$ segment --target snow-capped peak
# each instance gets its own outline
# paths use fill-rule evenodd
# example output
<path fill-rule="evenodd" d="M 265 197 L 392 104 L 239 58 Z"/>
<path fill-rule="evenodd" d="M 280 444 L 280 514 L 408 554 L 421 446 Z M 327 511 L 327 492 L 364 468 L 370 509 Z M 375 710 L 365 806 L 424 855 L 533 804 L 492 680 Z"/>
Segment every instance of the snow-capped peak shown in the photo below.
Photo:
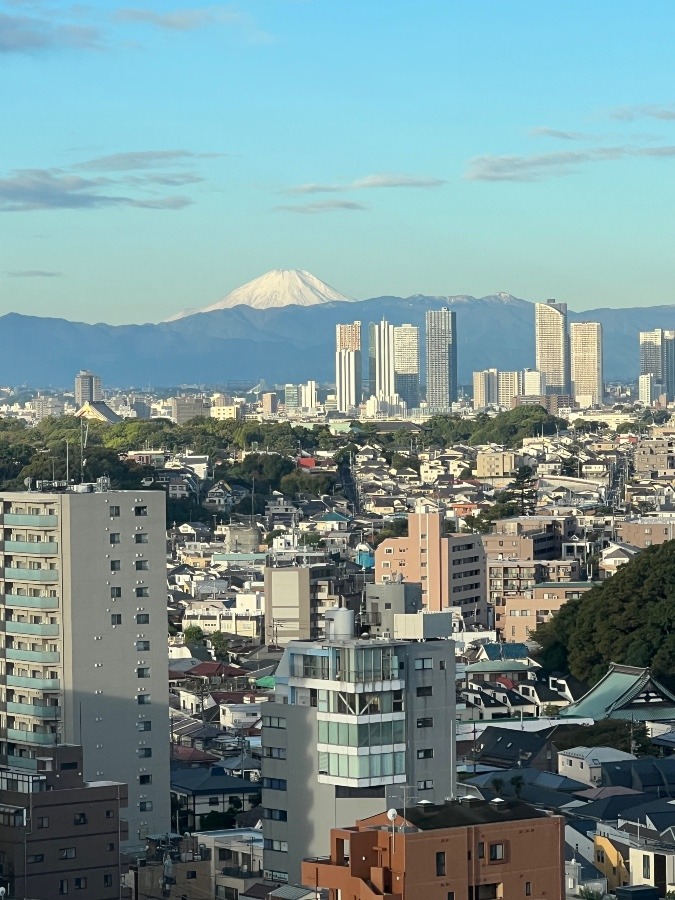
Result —
<path fill-rule="evenodd" d="M 205 313 L 243 305 L 256 309 L 278 308 L 293 305 L 306 307 L 336 301 L 350 301 L 354 299 L 339 292 L 307 271 L 292 269 L 277 269 L 269 272 L 237 288 L 215 303 L 202 308 L 185 310 L 171 317 L 168 321 L 173 321 L 198 313 Z"/>

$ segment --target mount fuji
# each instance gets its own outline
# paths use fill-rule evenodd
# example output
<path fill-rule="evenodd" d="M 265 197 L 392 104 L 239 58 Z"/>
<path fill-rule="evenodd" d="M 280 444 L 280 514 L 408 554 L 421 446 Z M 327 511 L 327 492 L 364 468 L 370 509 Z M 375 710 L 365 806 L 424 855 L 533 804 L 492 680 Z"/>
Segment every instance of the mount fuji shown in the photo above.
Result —
<path fill-rule="evenodd" d="M 276 269 L 269 272 L 237 288 L 215 303 L 198 309 L 187 309 L 165 320 L 171 322 L 200 313 L 206 313 L 243 306 L 260 310 L 293 306 L 308 307 L 333 302 L 352 302 L 352 298 L 336 290 L 307 271 L 294 269 Z"/>

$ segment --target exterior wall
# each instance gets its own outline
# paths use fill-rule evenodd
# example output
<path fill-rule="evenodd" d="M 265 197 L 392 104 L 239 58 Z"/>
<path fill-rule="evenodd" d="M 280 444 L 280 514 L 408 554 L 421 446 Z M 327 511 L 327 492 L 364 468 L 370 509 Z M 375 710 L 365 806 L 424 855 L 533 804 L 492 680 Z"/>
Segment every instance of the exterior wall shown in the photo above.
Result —
<path fill-rule="evenodd" d="M 500 621 L 503 639 L 508 642 L 521 643 L 527 641 L 540 625 L 549 621 L 569 599 L 574 599 L 594 586 L 594 582 L 558 583 L 549 583 L 539 584 L 526 594 L 503 598 L 500 612 L 501 616 Z"/>
<path fill-rule="evenodd" d="M 594 838 L 595 852 L 595 865 L 607 879 L 608 891 L 612 894 L 617 887 L 630 884 L 629 858 L 628 847 L 624 847 L 607 836 L 596 834 Z"/>
<path fill-rule="evenodd" d="M 129 784 L 129 845 L 143 845 L 147 833 L 165 831 L 169 822 L 168 778 L 169 758 L 168 690 L 166 675 L 166 573 L 164 493 L 156 491 L 49 494 L 19 493 L 2 495 L 5 531 L 17 520 L 9 510 L 23 509 L 30 523 L 53 522 L 48 531 L 43 524 L 25 525 L 27 538 L 33 530 L 53 539 L 36 543 L 22 569 L 4 568 L 4 616 L 24 617 L 29 637 L 14 633 L 11 640 L 37 649 L 15 651 L 5 670 L 15 672 L 10 695 L 22 710 L 37 702 L 37 716 L 11 715 L 14 731 L 0 730 L 0 739 L 7 739 L 7 759 L 21 755 L 20 765 L 34 771 L 42 743 L 62 741 L 83 746 L 85 779 L 118 781 Z M 40 717 L 40 711 L 53 704 L 55 715 L 51 721 Z M 44 589 L 46 596 L 32 597 L 30 591 Z M 151 784 L 140 784 L 141 775 L 150 775 Z M 25 600 L 13 596 L 18 590 L 26 590 Z M 21 611 L 16 603 L 34 604 Z M 150 698 L 150 703 L 139 704 L 142 695 Z M 146 535 L 142 543 L 136 543 L 136 535 Z M 152 758 L 140 758 L 147 748 Z M 136 508 L 145 510 L 145 515 L 136 515 Z M 42 569 L 30 569 L 40 560 Z M 9 743 L 18 734 L 25 738 Z M 14 555 L 14 566 L 22 559 Z M 140 623 L 137 616 L 150 618 Z"/>
<path fill-rule="evenodd" d="M 265 568 L 265 623 L 267 631 L 266 638 L 270 644 L 276 642 L 285 646 L 289 641 L 308 639 L 314 636 L 312 628 L 310 594 L 310 569 L 293 567 L 279 568 Z"/>
<path fill-rule="evenodd" d="M 675 522 L 652 519 L 638 521 L 620 521 L 615 523 L 615 535 L 617 541 L 635 546 L 644 549 L 650 546 L 662 544 L 675 538 Z"/>
<path fill-rule="evenodd" d="M 569 394 L 570 373 L 569 352 L 569 341 L 567 331 L 567 304 L 553 301 L 536 304 L 535 313 L 536 369 L 546 377 L 546 393 L 551 394 Z"/>
<path fill-rule="evenodd" d="M 500 478 L 511 475 L 515 471 L 517 462 L 516 454 L 512 452 L 486 451 L 477 453 L 477 461 L 476 474 L 477 478 Z"/>
<path fill-rule="evenodd" d="M 426 379 L 428 408 L 432 411 L 446 411 L 457 398 L 457 336 L 456 313 L 446 308 L 438 310 L 428 310 L 426 314 Z"/>
<path fill-rule="evenodd" d="M 361 618 L 361 623 L 369 632 L 373 636 L 384 636 L 391 637 L 394 633 L 394 615 L 399 614 L 412 614 L 422 609 L 422 598 L 421 585 L 410 582 L 367 584 L 365 596 L 365 610 Z"/>
<path fill-rule="evenodd" d="M 592 406 L 602 406 L 604 388 L 603 379 L 603 333 L 601 324 L 594 322 L 579 323 L 581 322 L 570 323 L 571 386 L 573 394 L 577 400 L 583 397 L 589 398 Z"/>

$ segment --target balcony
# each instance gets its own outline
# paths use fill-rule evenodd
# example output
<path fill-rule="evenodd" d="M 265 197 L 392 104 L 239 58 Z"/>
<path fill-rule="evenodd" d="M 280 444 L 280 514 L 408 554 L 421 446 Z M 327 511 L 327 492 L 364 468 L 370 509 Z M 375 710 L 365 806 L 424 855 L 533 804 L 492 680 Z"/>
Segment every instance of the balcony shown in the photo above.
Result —
<path fill-rule="evenodd" d="M 19 514 L 4 514 L 4 524 L 7 526 L 30 527 L 56 527 L 58 524 L 58 517 L 55 515 L 41 515 Z"/>
<path fill-rule="evenodd" d="M 0 570 L 0 577 L 4 577 L 6 581 L 33 581 L 40 582 L 57 583 L 59 579 L 59 572 L 55 569 L 30 569 L 14 567 L 5 567 L 4 570 Z"/>
<path fill-rule="evenodd" d="M 60 600 L 56 597 L 39 597 L 20 595 L 7 592 L 4 596 L 4 603 L 6 607 L 15 608 L 26 608 L 46 610 L 51 609 L 58 609 Z"/>
<path fill-rule="evenodd" d="M 56 691 L 60 690 L 60 680 L 57 678 L 36 678 L 24 676 L 20 676 L 8 674 L 6 677 L 6 683 L 7 687 L 21 687 L 35 690 L 52 691 Z M 23 651 L 13 651 L 16 652 L 25 652 Z"/>
<path fill-rule="evenodd" d="M 7 762 L 7 765 L 11 767 L 25 769 L 33 771 L 37 771 L 37 758 L 23 757 L 9 754 L 6 758 Z"/>
<path fill-rule="evenodd" d="M 6 634 L 29 635 L 35 635 L 45 637 L 58 637 L 60 629 L 59 624 L 45 623 L 38 623 L 22 622 L 14 620 L 6 620 Z"/>
<path fill-rule="evenodd" d="M 56 705 L 43 705 L 23 703 L 7 702 L 7 713 L 18 715 L 25 715 L 38 718 L 51 719 L 55 719 L 60 718 L 61 708 Z"/>
<path fill-rule="evenodd" d="M 18 553 L 45 556 L 54 556 L 58 554 L 58 542 L 37 542 L 10 540 L 3 541 L 4 552 L 9 553 Z"/>
<path fill-rule="evenodd" d="M 54 746 L 58 740 L 58 734 L 55 732 L 43 733 L 28 731 L 17 729 L 7 728 L 7 740 L 33 744 L 44 746 Z"/>
<path fill-rule="evenodd" d="M 6 648 L 5 652 L 7 660 L 42 663 L 56 663 L 60 662 L 60 653 L 56 651 L 41 651 L 24 649 Z"/>

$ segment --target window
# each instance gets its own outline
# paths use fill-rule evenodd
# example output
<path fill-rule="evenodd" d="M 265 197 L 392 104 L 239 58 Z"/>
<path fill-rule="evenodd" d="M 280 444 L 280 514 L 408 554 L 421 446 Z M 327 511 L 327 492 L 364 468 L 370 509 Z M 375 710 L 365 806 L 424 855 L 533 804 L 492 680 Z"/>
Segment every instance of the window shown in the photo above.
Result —
<path fill-rule="evenodd" d="M 446 856 L 445 852 L 436 852 L 436 876 L 446 876 Z"/>
<path fill-rule="evenodd" d="M 263 750 L 263 756 L 266 758 L 286 759 L 286 748 L 274 747 L 264 747 Z"/>
<path fill-rule="evenodd" d="M 147 732 L 151 731 L 152 725 L 151 721 L 147 720 L 143 720 L 138 722 L 138 730 L 140 731 Z"/>
<path fill-rule="evenodd" d="M 142 812 L 148 812 L 153 810 L 153 801 L 139 801 L 139 810 Z"/>
<path fill-rule="evenodd" d="M 428 697 L 432 696 L 433 691 L 432 686 L 428 685 L 426 686 L 421 686 L 417 687 L 416 692 L 416 697 Z"/>
<path fill-rule="evenodd" d="M 110 544 L 113 545 L 117 545 L 121 543 L 121 537 L 120 533 L 110 533 Z"/>
<path fill-rule="evenodd" d="M 433 660 L 430 658 L 417 658 L 414 662 L 414 666 L 415 670 L 424 670 L 433 668 Z"/>
<path fill-rule="evenodd" d="M 149 597 L 149 588 L 145 587 L 135 587 L 135 593 L 136 597 Z"/>
<path fill-rule="evenodd" d="M 59 894 L 62 895 L 68 894 L 68 879 L 61 879 L 59 883 Z"/>
<path fill-rule="evenodd" d="M 479 842 L 478 845 L 477 849 L 478 857 L 479 859 L 483 859 L 485 855 L 484 846 L 485 848 L 484 842 Z"/>
<path fill-rule="evenodd" d="M 186 875 L 186 880 L 196 879 L 197 875 L 197 871 L 195 870 L 187 870 Z"/>
<path fill-rule="evenodd" d="M 643 863 L 642 867 L 643 869 L 643 878 L 651 879 L 651 857 L 645 854 L 642 861 Z"/>
<path fill-rule="evenodd" d="M 122 588 L 119 586 L 113 586 L 110 590 L 110 595 L 112 599 L 118 599 L 122 597 Z"/>
<path fill-rule="evenodd" d="M 213 806 L 215 807 L 219 806 L 220 802 L 219 798 L 220 797 L 217 796 L 213 797 L 209 797 L 208 802 L 209 806 Z"/>
<path fill-rule="evenodd" d="M 137 670 L 137 676 L 140 680 L 140 678 L 150 678 L 150 667 L 139 667 Z"/>
<path fill-rule="evenodd" d="M 527 896 L 531 896 L 531 882 L 527 881 L 525 884 L 525 895 Z"/>
<path fill-rule="evenodd" d="M 137 701 L 138 705 L 150 705 L 151 701 L 151 696 L 146 694 L 137 695 Z"/>
<path fill-rule="evenodd" d="M 150 617 L 148 613 L 139 613 L 136 617 L 137 624 L 149 624 Z"/>
<path fill-rule="evenodd" d="M 135 560 L 135 569 L 138 571 L 145 571 L 149 570 L 149 564 L 147 560 Z"/>
<path fill-rule="evenodd" d="M 74 859 L 76 856 L 76 851 L 74 847 L 70 847 L 66 848 L 60 848 L 58 853 L 58 857 L 60 860 L 69 859 Z"/>
<path fill-rule="evenodd" d="M 44 862 L 44 854 L 35 854 L 27 856 L 27 864 L 36 864 Z"/>
<path fill-rule="evenodd" d="M 274 839 L 264 838 L 264 850 L 271 850 L 284 853 L 288 852 L 288 845 L 286 841 L 283 841 Z"/>
<path fill-rule="evenodd" d="M 122 615 L 120 614 L 111 614 L 111 623 L 113 626 L 122 624 Z"/>
<path fill-rule="evenodd" d="M 287 812 L 286 810 L 270 808 L 263 808 L 263 818 L 278 821 L 287 821 Z"/>
<path fill-rule="evenodd" d="M 146 640 L 138 640 L 136 643 L 136 650 L 141 652 L 150 650 L 150 641 Z"/>
<path fill-rule="evenodd" d="M 104 879 L 103 881 L 104 887 L 112 887 L 113 881 L 113 876 L 110 874 L 106 874 L 104 875 Z"/>
<path fill-rule="evenodd" d="M 135 506 L 134 511 L 135 516 L 147 516 L 148 513 L 147 506 Z"/>
<path fill-rule="evenodd" d="M 433 789 L 434 783 L 432 779 L 426 779 L 428 780 L 417 781 L 417 790 L 429 790 Z"/>
<path fill-rule="evenodd" d="M 139 758 L 150 758 L 152 755 L 152 748 L 138 748 L 138 754 Z"/>
<path fill-rule="evenodd" d="M 112 572 L 117 572 L 121 571 L 121 561 L 119 560 L 111 560 L 110 564 L 110 568 Z"/>
<path fill-rule="evenodd" d="M 417 750 L 417 759 L 430 759 L 434 757 L 434 753 L 433 749 L 429 748 Z"/>
<path fill-rule="evenodd" d="M 49 819 L 46 815 L 41 817 L 38 817 L 37 822 L 37 828 L 40 829 L 49 828 Z"/>
<path fill-rule="evenodd" d="M 504 858 L 504 844 L 501 843 L 489 844 L 489 861 L 492 862 L 502 861 Z"/>
<path fill-rule="evenodd" d="M 287 783 L 286 779 L 262 777 L 262 788 L 272 790 L 287 791 Z"/>
<path fill-rule="evenodd" d="M 140 774 L 139 777 L 139 785 L 148 785 L 152 783 L 152 774 Z"/>
<path fill-rule="evenodd" d="M 67 762 L 60 763 L 60 770 L 76 770 L 78 766 L 77 761 L 71 761 Z"/>
<path fill-rule="evenodd" d="M 417 719 L 417 728 L 422 728 L 433 727 L 433 717 L 423 717 Z"/>
<path fill-rule="evenodd" d="M 86 813 L 76 813 L 74 817 L 74 825 L 78 826 L 79 825 L 86 825 L 88 821 Z"/>
<path fill-rule="evenodd" d="M 271 716 L 262 716 L 262 723 L 263 727 L 275 728 L 282 729 L 286 729 L 286 719 L 281 717 Z"/>
<path fill-rule="evenodd" d="M 148 543 L 148 537 L 147 533 L 137 533 L 135 536 L 135 544 L 144 544 Z"/>
<path fill-rule="evenodd" d="M 115 810 L 113 809 L 109 809 L 107 810 L 106 811 L 106 819 L 111 819 L 115 818 Z"/>
<path fill-rule="evenodd" d="M 106 850 L 109 852 L 114 852 L 115 850 L 115 842 L 111 842 L 106 844 Z"/>
<path fill-rule="evenodd" d="M 110 506 L 109 510 L 111 518 L 115 518 L 120 516 L 120 507 L 118 506 Z"/>
<path fill-rule="evenodd" d="M 87 885 L 87 877 L 76 877 L 74 880 L 74 884 L 75 890 L 82 889 L 86 889 Z"/>

